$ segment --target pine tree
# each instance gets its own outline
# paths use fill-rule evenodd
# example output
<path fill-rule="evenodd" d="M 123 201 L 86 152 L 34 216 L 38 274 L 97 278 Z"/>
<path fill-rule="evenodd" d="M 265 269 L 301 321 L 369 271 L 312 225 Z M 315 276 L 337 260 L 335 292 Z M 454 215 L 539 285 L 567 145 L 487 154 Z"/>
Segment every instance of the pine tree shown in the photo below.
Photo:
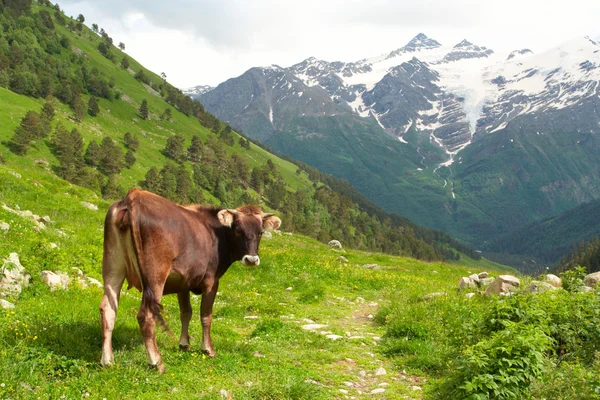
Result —
<path fill-rule="evenodd" d="M 164 112 L 161 115 L 161 119 L 163 120 L 170 121 L 172 117 L 172 113 L 170 108 L 166 108 Z"/>
<path fill-rule="evenodd" d="M 28 111 L 21 121 L 19 126 L 15 131 L 14 135 L 8 143 L 8 147 L 16 154 L 23 155 L 28 151 L 32 141 L 36 139 L 39 135 L 40 123 L 41 116 L 35 111 Z"/>
<path fill-rule="evenodd" d="M 106 181 L 101 190 L 102 196 L 105 199 L 111 199 L 113 200 L 122 198 L 125 194 L 125 190 L 121 186 L 117 184 L 115 176 L 114 175 L 108 177 Z"/>
<path fill-rule="evenodd" d="M 159 172 L 157 168 L 153 166 L 149 169 L 145 175 L 145 180 L 139 182 L 140 186 L 144 189 L 154 193 L 158 193 L 160 189 L 160 176 Z"/>
<path fill-rule="evenodd" d="M 47 121 L 52 121 L 54 118 L 55 114 L 55 110 L 53 102 L 50 97 L 47 97 L 43 107 L 42 108 L 42 114 L 49 120 Z"/>
<path fill-rule="evenodd" d="M 131 149 L 130 149 L 126 152 L 125 157 L 125 164 L 126 168 L 130 169 L 135 163 L 136 161 L 136 159 Z"/>
<path fill-rule="evenodd" d="M 177 181 L 176 190 L 177 200 L 180 202 L 184 202 L 189 200 L 192 189 L 192 180 L 188 171 L 184 164 L 180 164 L 175 172 L 176 176 L 176 183 Z"/>
<path fill-rule="evenodd" d="M 141 104 L 139 111 L 141 116 L 144 120 L 148 119 L 149 113 L 147 102 L 145 99 L 144 99 Z"/>
<path fill-rule="evenodd" d="M 138 136 L 133 136 L 130 132 L 126 132 L 123 139 L 125 144 L 125 147 L 133 152 L 135 152 L 139 146 L 140 143 L 138 138 L 136 137 Z"/>
<path fill-rule="evenodd" d="M 196 135 L 192 137 L 191 145 L 190 146 L 187 150 L 188 158 L 192 163 L 198 163 L 201 161 L 202 151 L 202 144 L 201 140 L 199 136 Z"/>
<path fill-rule="evenodd" d="M 159 176 L 159 185 L 158 194 L 169 199 L 174 200 L 176 199 L 177 184 L 176 171 L 176 167 L 169 163 L 164 166 L 161 170 Z"/>
<path fill-rule="evenodd" d="M 98 168 L 103 174 L 108 176 L 119 173 L 123 167 L 124 162 L 123 157 L 123 153 L 120 147 L 116 145 L 110 137 L 104 137 L 100 146 L 100 159 L 98 164 Z"/>
<path fill-rule="evenodd" d="M 84 167 L 83 154 L 83 150 L 84 146 L 83 139 L 75 127 L 69 132 L 60 123 L 56 128 L 53 140 L 54 151 L 59 161 L 58 174 L 64 179 L 70 182 L 77 183 Z"/>
<path fill-rule="evenodd" d="M 184 163 L 186 156 L 184 148 L 185 140 L 184 136 L 178 135 L 170 136 L 167 141 L 165 148 L 163 151 L 166 156 L 179 163 Z"/>
<path fill-rule="evenodd" d="M 100 110 L 97 98 L 95 96 L 91 96 L 88 102 L 88 112 L 91 116 L 95 117 L 99 114 Z"/>
<path fill-rule="evenodd" d="M 71 107 L 74 113 L 74 117 L 76 121 L 81 122 L 85 117 L 86 112 L 86 108 L 82 99 L 80 95 L 76 94 L 73 98 L 71 105 Z"/>
<path fill-rule="evenodd" d="M 101 155 L 101 151 L 100 147 L 97 142 L 92 140 L 88 145 L 86 152 L 84 156 L 85 163 L 91 166 L 96 167 L 98 166 L 100 161 Z"/>

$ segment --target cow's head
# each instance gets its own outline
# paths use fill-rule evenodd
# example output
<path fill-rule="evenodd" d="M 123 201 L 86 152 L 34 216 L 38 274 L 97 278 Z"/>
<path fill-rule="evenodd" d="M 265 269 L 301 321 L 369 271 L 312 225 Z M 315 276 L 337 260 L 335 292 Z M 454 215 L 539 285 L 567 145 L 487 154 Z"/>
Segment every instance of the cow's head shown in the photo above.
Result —
<path fill-rule="evenodd" d="M 258 207 L 246 205 L 236 209 L 224 209 L 218 212 L 217 216 L 220 222 L 224 226 L 229 227 L 232 231 L 235 249 L 233 249 L 236 260 L 241 260 L 242 264 L 248 266 L 257 266 L 260 262 L 258 251 L 261 237 L 264 230 L 270 230 L 277 229 L 281 224 L 281 220 L 272 214 L 264 213 Z"/>

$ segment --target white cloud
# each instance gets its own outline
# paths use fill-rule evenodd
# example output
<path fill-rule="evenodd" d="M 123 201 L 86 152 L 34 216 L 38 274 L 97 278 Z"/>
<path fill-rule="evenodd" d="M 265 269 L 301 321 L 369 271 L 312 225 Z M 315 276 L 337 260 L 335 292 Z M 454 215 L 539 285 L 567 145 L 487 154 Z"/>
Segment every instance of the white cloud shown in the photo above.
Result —
<path fill-rule="evenodd" d="M 511 0 L 493 2 L 477 0 L 424 0 L 420 1 L 366 0 L 305 0 L 301 2 L 278 0 L 194 0 L 151 1 L 136 0 L 70 1 L 60 4 L 70 15 L 84 14 L 87 24 L 98 23 L 118 42 L 123 41 L 131 55 L 155 72 L 166 72 L 170 82 L 181 87 L 199 84 L 216 84 L 228 78 L 239 75 L 252 66 L 276 64 L 286 66 L 311 56 L 329 60 L 351 61 L 383 53 L 402 46 L 416 34 L 422 32 L 444 44 L 451 44 L 466 38 L 478 44 L 503 51 L 526 47 L 541 51 L 573 37 L 585 35 L 600 36 L 600 25 L 596 22 L 600 11 L 600 2 L 580 0 L 561 1 L 551 0 Z"/>

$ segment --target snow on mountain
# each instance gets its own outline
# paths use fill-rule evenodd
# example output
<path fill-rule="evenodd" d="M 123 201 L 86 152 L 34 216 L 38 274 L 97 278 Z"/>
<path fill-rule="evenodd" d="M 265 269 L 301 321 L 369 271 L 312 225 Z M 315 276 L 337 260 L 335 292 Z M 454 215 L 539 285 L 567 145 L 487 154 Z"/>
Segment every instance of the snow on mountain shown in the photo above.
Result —
<path fill-rule="evenodd" d="M 475 134 L 495 132 L 503 128 L 517 116 L 547 109 L 557 110 L 577 103 L 597 93 L 600 76 L 600 44 L 588 38 L 578 38 L 537 55 L 527 49 L 517 50 L 508 54 L 499 54 L 490 49 L 464 40 L 453 46 L 445 46 L 423 34 L 419 34 L 404 46 L 389 53 L 355 62 L 328 62 L 311 58 L 288 68 L 308 86 L 318 86 L 326 90 L 334 102 L 347 105 L 354 112 L 364 118 L 372 117 L 389 133 L 401 138 L 409 123 L 432 133 L 434 141 L 445 149 L 450 158 L 470 143 Z M 416 81 L 424 71 L 430 79 Z"/>
<path fill-rule="evenodd" d="M 187 95 L 193 98 L 199 97 L 199 96 L 212 90 L 214 87 L 207 85 L 198 85 L 190 88 L 182 89 L 182 92 Z"/>

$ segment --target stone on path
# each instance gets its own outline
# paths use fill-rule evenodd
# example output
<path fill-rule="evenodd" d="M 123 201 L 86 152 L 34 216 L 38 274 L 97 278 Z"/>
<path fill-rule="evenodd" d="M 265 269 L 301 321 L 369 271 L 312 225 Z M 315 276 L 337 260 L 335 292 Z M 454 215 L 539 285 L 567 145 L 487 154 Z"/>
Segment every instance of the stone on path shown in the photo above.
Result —
<path fill-rule="evenodd" d="M 311 324 L 307 324 L 302 326 L 301 328 L 305 330 L 313 331 L 319 329 L 321 329 L 327 326 L 328 325 L 320 324 L 313 323 Z"/>
<path fill-rule="evenodd" d="M 385 369 L 382 367 L 378 368 L 375 372 L 375 376 L 379 376 L 384 375 L 387 373 Z"/>

